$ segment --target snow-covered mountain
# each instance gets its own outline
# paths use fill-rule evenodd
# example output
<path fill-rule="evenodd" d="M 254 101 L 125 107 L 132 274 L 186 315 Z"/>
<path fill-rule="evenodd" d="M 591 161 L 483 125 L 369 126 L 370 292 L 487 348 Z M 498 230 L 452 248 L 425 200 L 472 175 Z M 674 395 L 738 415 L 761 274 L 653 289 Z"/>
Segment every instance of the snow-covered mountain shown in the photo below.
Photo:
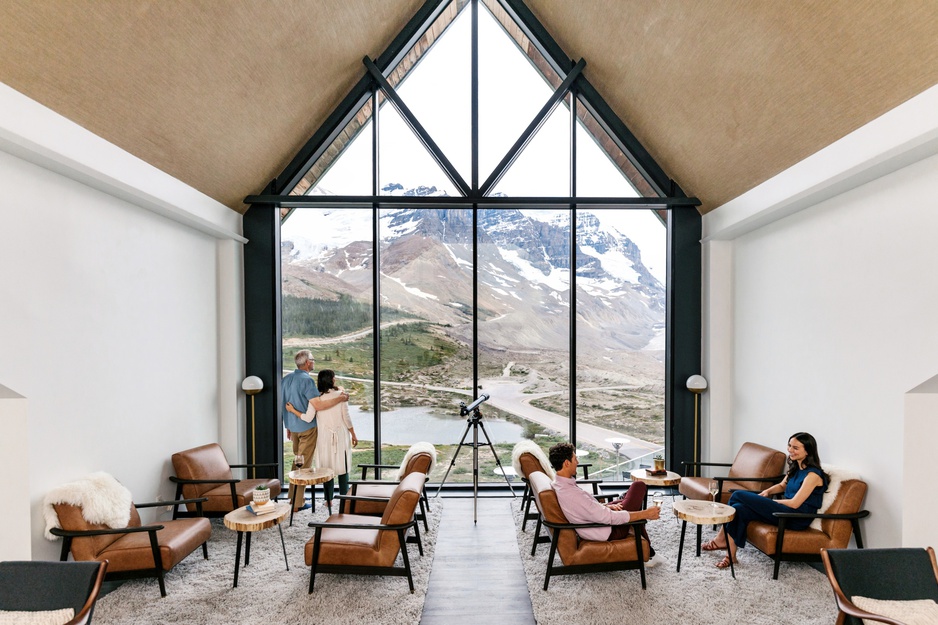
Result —
<path fill-rule="evenodd" d="M 566 214 L 546 220 L 508 208 L 479 210 L 478 240 L 480 337 L 489 345 L 509 349 L 557 349 L 568 344 L 570 316 L 570 224 Z M 472 210 L 422 208 L 382 210 L 379 227 L 382 304 L 444 326 L 450 334 L 463 340 L 471 339 L 472 281 Z M 661 350 L 665 310 L 665 289 L 642 262 L 641 249 L 613 226 L 603 224 L 602 215 L 578 211 L 576 240 L 577 346 L 595 345 L 597 350 Z M 343 294 L 370 301 L 373 262 L 371 210 L 308 210 L 294 212 L 282 229 L 283 292 L 300 297 L 334 299 Z M 387 189 L 396 195 L 434 195 L 434 187 L 409 190 Z"/>

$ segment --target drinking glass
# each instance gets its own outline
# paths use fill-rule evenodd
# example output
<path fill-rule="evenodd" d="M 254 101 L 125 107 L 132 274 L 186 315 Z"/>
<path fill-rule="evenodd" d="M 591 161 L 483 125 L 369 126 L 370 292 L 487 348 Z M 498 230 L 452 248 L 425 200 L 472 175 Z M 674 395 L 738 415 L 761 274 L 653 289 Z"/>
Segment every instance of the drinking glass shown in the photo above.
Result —
<path fill-rule="evenodd" d="M 653 496 L 652 502 L 654 506 L 660 509 L 663 504 L 663 497 L 662 493 L 654 493 Z"/>
<path fill-rule="evenodd" d="M 294 461 L 295 467 L 300 470 L 303 466 L 305 459 L 303 455 L 299 454 L 295 456 Z"/>
<path fill-rule="evenodd" d="M 709 491 L 712 497 L 712 506 L 715 510 L 717 507 L 715 499 L 719 491 L 719 483 L 715 480 L 710 480 L 708 487 Z"/>

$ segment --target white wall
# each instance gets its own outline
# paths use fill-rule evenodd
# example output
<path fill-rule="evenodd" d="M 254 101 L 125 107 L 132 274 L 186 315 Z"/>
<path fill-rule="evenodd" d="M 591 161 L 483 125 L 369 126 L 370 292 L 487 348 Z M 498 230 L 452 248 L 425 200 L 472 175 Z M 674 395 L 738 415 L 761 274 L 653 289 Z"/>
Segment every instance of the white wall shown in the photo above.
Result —
<path fill-rule="evenodd" d="M 237 459 L 239 444 L 237 418 L 243 404 L 238 389 L 243 370 L 240 245 L 224 232 L 240 227 L 239 215 L 201 196 L 174 208 L 166 196 L 193 197 L 193 191 L 164 175 L 4 87 L 0 95 L 0 114 L 0 120 L 0 197 L 0 382 L 29 399 L 29 434 L 16 458 L 3 458 L 1 463 L 28 463 L 33 559 L 57 559 L 59 544 L 42 539 L 41 499 L 50 488 L 99 470 L 111 473 L 129 488 L 138 502 L 172 495 L 170 455 L 180 449 L 224 439 Z M 209 206 L 210 219 L 188 209 L 199 202 Z M 51 131 L 48 135 L 33 131 L 32 115 Z M 55 146 L 55 134 L 64 135 L 73 143 Z M 69 151 L 81 164 L 61 156 Z"/>
<path fill-rule="evenodd" d="M 731 415 L 730 431 L 711 433 L 732 440 L 734 448 L 749 439 L 783 449 L 789 435 L 804 429 L 817 437 L 823 462 L 857 470 L 870 486 L 866 507 L 873 513 L 863 524 L 868 547 L 901 546 L 904 508 L 917 505 L 904 497 L 904 393 L 938 373 L 938 284 L 933 275 L 938 262 L 938 156 L 934 139 L 938 120 L 938 89 L 933 89 L 867 127 L 750 193 L 744 202 L 730 203 L 705 218 L 706 245 L 722 250 L 707 265 L 704 282 L 718 293 L 730 293 L 731 305 L 705 311 L 708 316 L 733 319 L 732 330 L 717 324 L 704 334 L 714 344 L 704 351 L 724 358 L 712 358 L 704 365 L 711 378 L 729 382 L 732 393 L 710 399 L 704 414 Z M 801 193 L 796 210 L 776 210 L 787 203 L 775 194 L 787 184 L 792 198 Z M 769 219 L 754 219 L 741 205 L 758 206 L 760 193 Z M 898 133 L 885 131 L 905 117 L 909 133 L 897 147 Z M 861 150 L 869 150 L 866 169 L 850 160 Z M 806 177 L 821 176 L 801 188 Z M 854 177 L 851 185 L 840 185 L 846 177 Z M 732 211 L 739 211 L 741 217 L 733 223 Z M 913 114 L 920 110 L 932 111 L 926 116 Z"/>

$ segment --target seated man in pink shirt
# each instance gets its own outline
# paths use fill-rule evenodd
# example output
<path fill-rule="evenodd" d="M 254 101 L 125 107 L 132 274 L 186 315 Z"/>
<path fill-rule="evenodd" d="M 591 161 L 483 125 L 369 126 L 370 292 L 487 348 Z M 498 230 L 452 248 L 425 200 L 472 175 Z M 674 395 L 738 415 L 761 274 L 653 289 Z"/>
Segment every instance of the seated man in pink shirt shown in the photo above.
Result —
<path fill-rule="evenodd" d="M 658 520 L 661 510 L 654 506 L 648 509 L 642 509 L 647 487 L 643 482 L 634 482 L 622 498 L 603 505 L 590 494 L 579 487 L 576 482 L 578 462 L 574 445 L 567 443 L 559 443 L 549 448 L 549 460 L 557 475 L 553 487 L 560 506 L 569 523 L 604 523 L 613 527 L 584 528 L 576 530 L 580 537 L 587 540 L 602 541 L 622 539 L 629 535 L 630 528 L 621 524 L 641 519 Z M 646 567 L 656 566 L 660 560 L 655 558 L 655 550 L 650 548 L 650 559 Z M 644 538 L 649 538 L 643 525 L 641 531 Z"/>

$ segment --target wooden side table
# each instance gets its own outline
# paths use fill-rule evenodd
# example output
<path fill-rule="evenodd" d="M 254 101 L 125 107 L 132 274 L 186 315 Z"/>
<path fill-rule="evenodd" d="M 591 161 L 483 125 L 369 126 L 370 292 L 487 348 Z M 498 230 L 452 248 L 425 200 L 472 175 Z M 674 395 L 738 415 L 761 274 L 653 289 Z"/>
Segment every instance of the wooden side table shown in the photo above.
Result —
<path fill-rule="evenodd" d="M 332 470 L 327 468 L 318 468 L 316 469 L 300 469 L 292 471 L 288 473 L 288 479 L 291 484 L 298 486 L 312 486 L 326 482 L 334 478 L 334 474 Z M 290 526 L 292 527 L 297 493 L 301 488 L 294 488 L 294 493 L 293 497 L 290 501 Z M 315 487 L 310 496 L 315 499 Z"/>
<path fill-rule="evenodd" d="M 674 502 L 673 507 L 674 514 L 683 521 L 677 563 L 677 572 L 680 569 L 687 521 L 697 524 L 697 557 L 700 557 L 701 525 L 721 525 L 726 534 L 726 524 L 734 518 L 736 509 L 726 504 L 687 499 Z M 735 572 L 732 558 L 730 558 L 731 575 L 735 580 Z"/>
<path fill-rule="evenodd" d="M 666 475 L 649 475 L 646 469 L 635 469 L 630 472 L 630 476 L 633 481 L 640 481 L 645 483 L 649 486 L 668 487 L 673 487 L 679 485 L 681 481 L 681 477 L 677 472 L 668 471 Z M 647 491 L 643 507 L 647 509 Z"/>
<path fill-rule="evenodd" d="M 286 516 L 288 511 L 292 509 L 287 502 L 276 502 L 277 511 L 258 516 L 247 510 L 247 505 L 226 514 L 223 520 L 226 527 L 237 532 L 237 539 L 236 556 L 233 587 L 237 588 L 240 564 L 242 541 L 243 534 L 247 534 L 245 553 L 245 566 L 249 566 L 251 539 L 251 534 L 256 531 L 260 531 L 277 525 L 279 531 L 286 567 L 289 572 L 289 567 L 281 523 Z"/>

